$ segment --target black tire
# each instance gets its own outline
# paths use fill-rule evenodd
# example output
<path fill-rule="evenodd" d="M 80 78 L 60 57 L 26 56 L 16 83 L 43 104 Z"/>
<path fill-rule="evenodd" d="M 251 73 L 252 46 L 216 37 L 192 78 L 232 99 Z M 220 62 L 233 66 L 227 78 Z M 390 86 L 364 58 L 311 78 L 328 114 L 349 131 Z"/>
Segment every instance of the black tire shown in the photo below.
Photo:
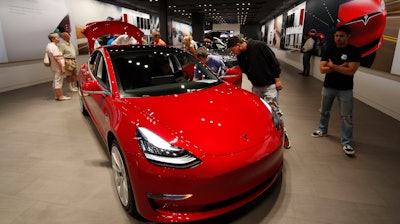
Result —
<path fill-rule="evenodd" d="M 119 145 L 116 140 L 113 140 L 111 145 L 110 152 L 111 162 L 114 182 L 116 191 L 121 204 L 128 213 L 135 218 L 142 220 L 144 219 L 138 212 L 136 208 L 135 200 L 133 194 L 129 176 L 127 169 L 126 163 Z"/>

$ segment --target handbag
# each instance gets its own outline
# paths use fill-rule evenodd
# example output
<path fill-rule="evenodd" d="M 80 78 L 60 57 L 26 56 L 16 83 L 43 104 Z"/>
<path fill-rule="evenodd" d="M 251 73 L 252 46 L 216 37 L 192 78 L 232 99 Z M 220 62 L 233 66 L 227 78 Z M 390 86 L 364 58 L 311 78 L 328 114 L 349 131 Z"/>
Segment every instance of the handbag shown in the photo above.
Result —
<path fill-rule="evenodd" d="M 43 62 L 46 67 L 49 67 L 51 63 L 50 59 L 47 52 L 46 52 L 44 56 Z"/>

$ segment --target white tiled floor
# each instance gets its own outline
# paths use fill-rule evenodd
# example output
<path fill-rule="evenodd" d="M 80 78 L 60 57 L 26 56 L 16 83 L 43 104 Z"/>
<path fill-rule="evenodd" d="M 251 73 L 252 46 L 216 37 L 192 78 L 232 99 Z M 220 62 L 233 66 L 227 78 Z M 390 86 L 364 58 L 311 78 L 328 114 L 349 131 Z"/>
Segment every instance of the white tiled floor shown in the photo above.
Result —
<path fill-rule="evenodd" d="M 321 82 L 311 77 L 307 78 L 296 75 L 299 71 L 288 65 L 282 64 L 282 79 L 285 87 L 280 96 L 280 103 L 285 115 L 285 123 L 291 137 L 293 148 L 285 151 L 285 164 L 281 180 L 259 199 L 230 214 L 199 223 L 290 224 L 400 224 L 400 178 L 398 173 L 400 169 L 400 122 L 383 114 L 359 101 L 355 101 L 354 124 L 354 144 L 357 154 L 353 159 L 345 156 L 339 143 L 339 121 L 336 104 L 333 110 L 328 137 L 316 139 L 309 136 L 318 125 Z M 110 162 L 89 118 L 82 116 L 79 110 L 78 96 L 75 92 L 71 101 L 57 102 L 53 99 L 50 82 L 0 94 L 0 224 L 49 224 L 80 223 L 84 224 L 133 223 L 144 223 L 128 216 L 123 210 L 114 191 L 111 175 Z M 249 84 L 244 80 L 244 87 L 249 89 Z"/>

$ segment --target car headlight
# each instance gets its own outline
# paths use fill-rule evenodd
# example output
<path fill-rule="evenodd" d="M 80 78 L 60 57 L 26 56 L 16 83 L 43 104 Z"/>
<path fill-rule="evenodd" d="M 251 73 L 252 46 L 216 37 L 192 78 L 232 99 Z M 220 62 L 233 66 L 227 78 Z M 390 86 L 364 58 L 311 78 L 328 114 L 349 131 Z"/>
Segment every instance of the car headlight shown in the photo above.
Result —
<path fill-rule="evenodd" d="M 174 146 L 146 128 L 139 127 L 136 132 L 138 142 L 146 158 L 151 162 L 157 165 L 176 168 L 188 168 L 196 165 L 200 163 L 200 160 L 186 150 Z"/>
<path fill-rule="evenodd" d="M 386 9 L 385 2 L 384 0 L 381 1 L 381 7 L 380 5 L 381 9 L 382 12 Z"/>
<path fill-rule="evenodd" d="M 271 114 L 274 125 L 277 130 L 280 130 L 281 128 L 281 121 L 279 116 L 276 112 L 272 107 L 272 106 L 267 103 L 264 99 L 260 98 L 264 105 L 267 107 Z"/>

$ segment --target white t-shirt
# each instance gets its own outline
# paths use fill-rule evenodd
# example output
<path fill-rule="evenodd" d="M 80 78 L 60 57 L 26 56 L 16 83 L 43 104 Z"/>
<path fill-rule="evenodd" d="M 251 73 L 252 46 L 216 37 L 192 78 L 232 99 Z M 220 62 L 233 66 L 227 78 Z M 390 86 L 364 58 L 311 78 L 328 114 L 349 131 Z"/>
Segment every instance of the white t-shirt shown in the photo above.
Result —
<path fill-rule="evenodd" d="M 47 52 L 51 62 L 51 69 L 54 70 L 61 69 L 58 64 L 55 58 L 55 56 L 62 56 L 62 52 L 60 51 L 58 47 L 54 42 L 51 42 L 47 44 L 46 51 Z M 61 61 L 63 67 L 65 64 L 64 58 L 63 57 Z"/>
<path fill-rule="evenodd" d="M 126 34 L 123 34 L 119 36 L 112 42 L 111 46 L 112 45 L 121 45 L 136 44 L 138 43 L 137 40 L 132 37 L 130 37 Z"/>

